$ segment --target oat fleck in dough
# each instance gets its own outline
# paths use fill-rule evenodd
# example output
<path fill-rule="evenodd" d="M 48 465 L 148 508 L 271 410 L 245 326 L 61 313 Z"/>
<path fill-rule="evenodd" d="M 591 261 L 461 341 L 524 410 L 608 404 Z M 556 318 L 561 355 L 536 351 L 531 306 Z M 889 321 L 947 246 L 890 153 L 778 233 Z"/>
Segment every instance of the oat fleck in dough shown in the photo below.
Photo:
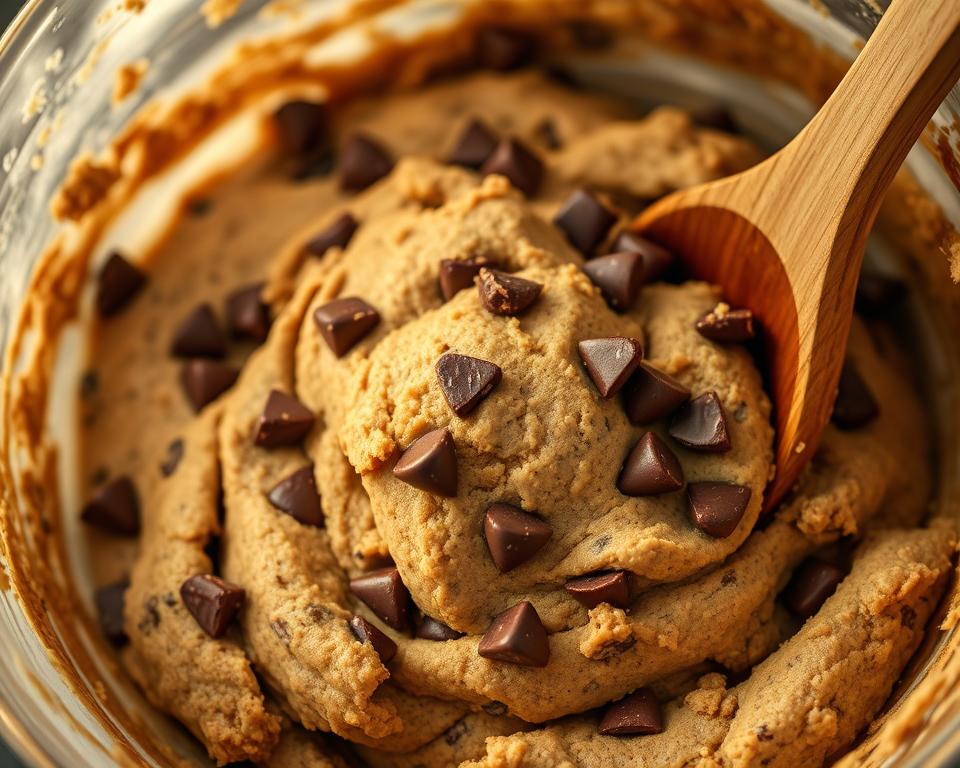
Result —
<path fill-rule="evenodd" d="M 247 760 L 270 766 L 529 766 L 590 768 L 613 765 L 816 766 L 849 746 L 881 707 L 918 642 L 944 584 L 956 538 L 946 522 L 921 523 L 930 486 L 924 414 L 904 377 L 857 321 L 848 356 L 875 405 L 856 425 L 833 426 L 793 494 L 760 525 L 763 489 L 772 472 L 770 405 L 754 360 L 743 346 L 708 340 L 695 325 L 725 298 L 713 285 L 654 281 L 655 249 L 584 271 L 585 257 L 638 247 L 619 232 L 645 202 L 666 192 L 743 169 L 759 157 L 749 142 L 698 125 L 672 107 L 634 118 L 622 105 L 524 74 L 474 75 L 324 112 L 308 106 L 291 107 L 286 118 L 323 122 L 334 145 L 361 133 L 388 174 L 357 194 L 342 191 L 336 166 L 317 161 L 311 134 L 286 137 L 311 163 L 291 169 L 290 157 L 245 170 L 191 203 L 167 243 L 145 264 L 142 284 L 118 314 L 98 321 L 82 400 L 84 472 L 90 496 L 109 477 L 131 480 L 143 533 L 138 544 L 96 529 L 89 532 L 101 584 L 131 575 L 125 602 L 126 663 L 152 702 L 185 724 L 219 764 Z M 64 215 L 101 192 L 105 170 L 86 164 L 57 203 Z M 477 172 L 499 139 L 508 135 L 525 147 L 497 158 L 502 175 Z M 204 337 L 178 349 L 206 350 L 189 361 L 170 354 L 174 337 L 188 326 Z M 184 605 L 179 587 L 194 574 L 215 574 L 203 595 Z M 799 577 L 812 557 L 826 562 L 827 585 Z M 569 196 L 585 187 L 591 194 L 555 223 Z M 786 607 L 801 602 L 814 614 L 805 621 Z M 475 277 L 498 293 L 481 297 Z M 450 383 L 451 370 L 478 378 Z"/>

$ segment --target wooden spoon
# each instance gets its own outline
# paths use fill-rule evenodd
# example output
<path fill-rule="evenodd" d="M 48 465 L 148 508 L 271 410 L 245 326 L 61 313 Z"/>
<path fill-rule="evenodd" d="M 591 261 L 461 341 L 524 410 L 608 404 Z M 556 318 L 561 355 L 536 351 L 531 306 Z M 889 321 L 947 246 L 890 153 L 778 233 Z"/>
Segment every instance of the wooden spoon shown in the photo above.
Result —
<path fill-rule="evenodd" d="M 852 317 L 856 286 L 866 240 L 886 189 L 932 115 L 960 76 L 960 0 L 893 0 L 871 38 L 833 94 L 812 121 L 782 150 L 753 168 L 735 176 L 674 193 L 642 212 L 633 227 L 675 251 L 692 275 L 720 285 L 731 306 L 751 308 L 762 329 L 777 429 L 776 474 L 766 493 L 765 504 L 769 510 L 791 488 L 816 447 L 832 411 Z"/>

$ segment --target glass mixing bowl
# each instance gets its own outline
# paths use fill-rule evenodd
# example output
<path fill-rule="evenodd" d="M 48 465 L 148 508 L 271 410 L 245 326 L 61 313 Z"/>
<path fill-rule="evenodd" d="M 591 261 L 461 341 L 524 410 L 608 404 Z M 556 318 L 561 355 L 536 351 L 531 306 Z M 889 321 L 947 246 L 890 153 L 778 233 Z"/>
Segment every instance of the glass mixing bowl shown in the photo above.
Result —
<path fill-rule="evenodd" d="M 47 208 L 71 161 L 84 149 L 100 151 L 147 100 L 197 83 L 242 39 L 286 29 L 287 17 L 260 13 L 267 0 L 245 0 L 231 19 L 213 29 L 202 23 L 195 0 L 150 1 L 140 14 L 127 11 L 137 3 L 114 0 L 30 0 L 0 41 L 0 156 L 0 347 L 6 351 L 36 263 L 59 228 Z M 0 580 L 0 733 L 30 764 L 80 767 L 115 764 L 163 765 L 179 758 L 203 766 L 208 759 L 185 732 L 157 714 L 127 681 L 92 632 L 68 633 L 45 600 L 64 583 L 76 582 L 89 610 L 90 592 L 84 554 L 69 547 L 78 537 L 64 536 L 69 574 L 49 562 L 49 583 L 39 583 L 23 559 L 43 560 L 42 520 L 33 519 L 22 510 L 23 488 L 11 479 L 24 459 L 24 447 L 12 444 L 7 423 L 0 444 L 0 513 L 4 534 Z M 742 51 L 725 64 L 647 45 L 602 61 L 569 53 L 556 54 L 584 85 L 625 95 L 642 108 L 667 101 L 696 109 L 722 107 L 768 151 L 782 145 L 808 120 L 831 78 L 815 65 L 806 73 L 774 68 L 763 78 L 737 68 Z M 920 263 L 903 259 L 895 232 L 886 232 L 871 241 L 869 259 L 912 283 L 911 302 L 903 317 L 937 426 L 939 481 L 936 503 L 945 513 L 960 508 L 960 350 L 954 332 L 960 325 L 960 297 L 948 278 L 945 253 L 933 253 Z M 769 6 L 841 62 L 850 61 L 878 21 L 883 4 L 872 0 L 770 0 Z M 919 184 L 957 228 L 960 224 L 960 88 L 955 88 L 908 162 Z M 893 759 L 901 766 L 938 766 L 960 758 L 960 704 L 945 691 L 926 702 L 923 723 L 911 732 L 898 734 L 901 746 Z M 76 375 L 78 333 L 64 335 L 53 395 L 47 426 L 50 438 L 60 447 L 57 481 L 66 521 L 76 509 L 70 470 L 73 389 L 56 384 Z M 894 697 L 901 702 L 935 670 L 951 669 L 960 640 L 955 631 L 933 632 Z M 389 27 L 398 35 L 452 21 L 463 4 L 450 0 L 395 3 Z M 111 104 L 114 70 L 143 57 L 152 63 L 143 83 L 119 108 Z M 304 0 L 311 17 L 333 16 L 350 4 L 348 0 Z M 708 11 L 704 26 L 723 19 L 727 2 L 690 0 L 691 15 Z M 885 728 L 879 726 L 857 748 L 856 764 L 879 765 L 873 751 Z M 25 351 L 4 358 L 8 376 Z M 24 595 L 38 601 L 39 613 L 24 610 Z M 26 544 L 15 552 L 8 545 L 14 531 Z M 333 58 L 349 56 L 333 45 L 325 54 Z M 775 51 L 781 39 L 758 40 Z M 649 5 L 677 5 L 663 0 L 649 0 Z M 764 35 L 762 25 L 744 34 Z"/>

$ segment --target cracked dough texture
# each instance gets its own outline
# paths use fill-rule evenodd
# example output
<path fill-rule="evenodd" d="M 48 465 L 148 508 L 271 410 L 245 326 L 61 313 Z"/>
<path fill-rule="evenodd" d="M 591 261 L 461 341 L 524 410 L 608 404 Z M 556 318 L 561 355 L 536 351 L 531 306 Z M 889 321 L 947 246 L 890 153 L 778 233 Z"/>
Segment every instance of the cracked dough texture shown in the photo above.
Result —
<path fill-rule="evenodd" d="M 900 370 L 864 325 L 855 323 L 849 353 L 881 406 L 878 419 L 855 432 L 829 429 L 813 463 L 788 500 L 758 527 L 763 487 L 772 470 L 770 406 L 754 361 L 741 347 L 714 345 L 692 330 L 693 321 L 722 298 L 717 288 L 701 283 L 648 285 L 630 312 L 614 314 L 579 269 L 582 259 L 550 220 L 570 191 L 585 184 L 618 205 L 623 222 L 658 194 L 744 169 L 758 157 L 748 141 L 696 126 L 684 112 L 664 107 L 640 119 L 616 103 L 527 74 L 474 76 L 342 107 L 333 117 L 338 138 L 360 127 L 383 142 L 399 160 L 391 175 L 358 196 L 345 197 L 332 177 L 293 184 L 272 161 L 242 171 L 210 192 L 210 204 L 186 217 L 146 265 L 151 282 L 120 320 L 95 327 L 90 366 L 99 384 L 82 402 L 84 477 L 90 489 L 106 475 L 131 475 L 143 500 L 144 533 L 137 546 L 89 532 L 98 577 L 105 583 L 132 569 L 126 603 L 127 667 L 154 705 L 185 723 L 219 764 L 248 759 L 269 766 L 342 766 L 360 758 L 372 766 L 691 766 L 818 765 L 843 751 L 878 711 L 917 644 L 943 584 L 955 545 L 954 530 L 942 520 L 920 527 L 930 489 L 925 415 Z M 688 480 L 723 480 L 749 486 L 754 494 L 742 521 L 727 539 L 710 539 L 691 526 L 682 497 L 624 498 L 614 486 L 623 458 L 644 430 L 628 424 L 618 399 L 601 400 L 576 355 L 578 340 L 616 334 L 643 340 L 647 359 L 680 379 L 696 395 L 715 390 L 727 411 L 733 450 L 723 455 L 676 450 Z M 219 307 L 232 289 L 263 279 L 276 320 L 265 345 L 230 352 L 244 368 L 237 386 L 195 417 L 177 387 L 179 365 L 166 354 L 175 322 L 202 300 Z M 378 622 L 349 592 L 348 579 L 373 568 L 392 556 L 418 608 L 466 634 L 447 643 L 414 639 L 379 624 L 400 646 L 389 665 L 352 636 L 346 621 L 356 612 Z M 547 165 L 543 190 L 529 201 L 500 177 L 482 178 L 441 161 L 462 126 L 474 115 L 534 146 Z M 516 319 L 489 315 L 471 288 L 443 303 L 436 288 L 440 259 L 482 255 L 545 286 L 539 302 Z M 550 633 L 551 661 L 543 668 L 513 666 L 478 657 L 477 642 L 493 616 L 522 599 L 532 600 Z M 549 519 L 554 537 L 533 559 L 505 575 L 494 569 L 481 533 L 482 512 L 493 502 L 509 502 Z M 247 602 L 236 626 L 221 640 L 206 637 L 179 601 L 179 584 L 192 573 L 211 571 L 210 543 L 218 544 L 222 574 L 246 588 Z M 390 472 L 398 452 L 422 433 L 448 427 L 457 445 L 460 493 L 444 500 L 400 483 Z M 448 350 L 500 364 L 504 380 L 473 414 L 461 419 L 448 410 L 433 365 Z M 852 568 L 834 595 L 803 624 L 776 600 L 795 567 L 811 554 L 848 557 Z M 312 320 L 313 309 L 336 296 L 360 296 L 379 310 L 381 324 L 341 359 L 330 353 Z M 250 437 L 269 390 L 293 391 L 318 417 L 302 447 L 266 451 Z M 642 686 L 650 686 L 664 705 L 665 733 L 624 739 L 598 735 L 596 709 Z M 290 472 L 312 462 L 327 526 L 308 528 L 270 506 L 264 494 Z M 563 592 L 566 579 L 610 567 L 630 571 L 633 599 L 627 610 L 604 604 L 588 611 Z M 304 257 L 303 244 L 345 210 L 361 223 L 350 245 L 317 259 Z M 183 440 L 184 456 L 172 477 L 157 469 L 173 439 Z M 543 120 L 550 120 L 559 147 L 542 146 Z M 664 421 L 650 427 L 668 440 Z"/>

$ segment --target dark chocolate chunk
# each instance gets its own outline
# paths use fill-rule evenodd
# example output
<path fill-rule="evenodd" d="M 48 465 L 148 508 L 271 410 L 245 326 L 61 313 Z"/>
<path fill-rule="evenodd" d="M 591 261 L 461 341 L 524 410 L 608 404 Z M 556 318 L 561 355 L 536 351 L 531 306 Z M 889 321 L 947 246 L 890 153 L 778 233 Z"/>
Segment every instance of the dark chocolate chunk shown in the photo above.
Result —
<path fill-rule="evenodd" d="M 587 608 L 591 609 L 603 602 L 623 609 L 629 605 L 629 589 L 627 577 L 625 571 L 614 571 L 614 572 L 589 575 L 572 579 L 565 584 L 565 591 Z"/>
<path fill-rule="evenodd" d="M 262 343 L 267 337 L 271 322 L 268 305 L 262 301 L 261 295 L 264 285 L 259 283 L 239 289 L 228 296 L 226 302 L 226 314 L 228 326 L 233 337 L 238 338 L 247 338 Z"/>
<path fill-rule="evenodd" d="M 181 371 L 181 383 L 187 397 L 196 412 L 200 411 L 205 406 L 215 400 L 235 383 L 239 375 L 239 369 L 216 360 L 197 359 L 185 362 Z"/>
<path fill-rule="evenodd" d="M 506 138 L 499 143 L 496 149 L 483 165 L 482 170 L 483 175 L 498 174 L 506 177 L 512 185 L 529 197 L 534 196 L 541 185 L 544 173 L 544 167 L 540 158 L 531 150 L 515 138 Z"/>
<path fill-rule="evenodd" d="M 469 414 L 501 381 L 502 371 L 499 366 L 480 359 L 454 353 L 446 353 L 436 363 L 436 374 L 444 395 L 451 409 L 459 416 L 463 417 Z"/>
<path fill-rule="evenodd" d="M 502 72 L 516 69 L 529 64 L 536 52 L 537 46 L 537 39 L 531 34 L 518 29 L 498 28 L 485 28 L 479 31 L 477 42 L 478 54 L 481 65 L 487 68 Z"/>
<path fill-rule="evenodd" d="M 180 592 L 183 603 L 202 629 L 211 637 L 218 638 L 223 636 L 244 604 L 245 590 L 241 587 L 209 574 L 191 576 L 181 585 Z"/>
<path fill-rule="evenodd" d="M 751 498 L 752 493 L 750 488 L 733 484 L 720 482 L 696 482 L 688 484 L 687 491 L 690 515 L 695 526 L 713 538 L 726 538 L 732 534 L 740 522 Z"/>
<path fill-rule="evenodd" d="M 499 142 L 494 132 L 481 120 L 474 118 L 465 126 L 449 156 L 447 162 L 453 164 L 479 170 L 494 152 Z"/>
<path fill-rule="evenodd" d="M 641 343 L 635 339 L 622 337 L 612 337 L 584 340 L 579 342 L 578 347 L 579 354 L 601 397 L 608 399 L 617 394 L 637 368 L 643 356 L 643 349 Z"/>
<path fill-rule="evenodd" d="M 160 466 L 160 470 L 163 477 L 169 477 L 174 474 L 184 454 L 184 441 L 180 438 L 176 438 L 168 444 L 166 455 Z"/>
<path fill-rule="evenodd" d="M 641 688 L 608 707 L 598 727 L 599 733 L 603 735 L 621 736 L 658 734 L 663 732 L 663 726 L 660 706 L 653 692 L 647 688 Z"/>
<path fill-rule="evenodd" d="M 140 533 L 140 507 L 138 493 L 131 479 L 126 476 L 120 476 L 97 489 L 82 511 L 81 517 L 84 522 L 112 534 L 133 537 Z"/>
<path fill-rule="evenodd" d="M 683 473 L 679 460 L 666 444 L 654 432 L 646 432 L 634 446 L 624 463 L 617 485 L 621 493 L 630 496 L 643 496 L 663 494 L 681 489 L 684 483 Z"/>
<path fill-rule="evenodd" d="M 317 527 L 324 527 L 324 516 L 312 466 L 306 466 L 294 472 L 278 483 L 268 494 L 268 500 L 274 507 L 288 514 L 301 523 Z"/>
<path fill-rule="evenodd" d="M 484 527 L 485 538 L 493 561 L 501 572 L 508 572 L 532 558 L 547 542 L 552 534 L 552 527 L 541 519 L 509 504 L 498 503 L 490 506 L 485 514 Z"/>
<path fill-rule="evenodd" d="M 808 618 L 816 613 L 827 599 L 832 595 L 845 576 L 844 570 L 838 566 L 818 558 L 807 558 L 795 571 L 783 595 L 783 602 L 791 612 L 803 618 Z"/>
<path fill-rule="evenodd" d="M 136 296 L 146 283 L 147 278 L 145 273 L 118 252 L 112 252 L 99 273 L 98 280 L 97 305 L 98 313 L 103 317 L 109 317 L 119 312 Z"/>
<path fill-rule="evenodd" d="M 124 615 L 125 593 L 129 586 L 129 580 L 125 579 L 119 582 L 99 588 L 95 591 L 95 602 L 99 626 L 104 637 L 112 644 L 117 647 L 125 645 L 129 640 L 124 628 Z"/>
<path fill-rule="evenodd" d="M 457 478 L 458 474 L 456 448 L 449 430 L 443 428 L 432 431 L 415 440 L 403 453 L 393 469 L 393 473 L 397 478 L 414 487 L 440 496 L 453 497 L 457 496 Z"/>
<path fill-rule="evenodd" d="M 640 254 L 628 252 L 618 252 L 587 261 L 582 268 L 594 284 L 599 287 L 605 299 L 612 308 L 619 311 L 625 311 L 631 308 L 643 285 L 646 272 L 643 258 Z"/>
<path fill-rule="evenodd" d="M 723 304 L 723 308 L 719 307 L 706 313 L 697 320 L 695 326 L 698 332 L 706 338 L 718 343 L 744 343 L 754 338 L 755 334 L 753 312 L 748 309 L 728 309 Z"/>
<path fill-rule="evenodd" d="M 564 232 L 571 244 L 588 258 L 603 240 L 617 219 L 616 215 L 605 207 L 595 196 L 583 189 L 577 189 L 566 201 L 553 220 L 554 224 Z"/>
<path fill-rule="evenodd" d="M 907 285 L 899 279 L 879 273 L 865 271 L 861 273 L 857 287 L 855 305 L 857 312 L 864 316 L 870 318 L 887 316 L 901 303 L 908 293 Z"/>
<path fill-rule="evenodd" d="M 394 629 L 401 631 L 407 628 L 410 599 L 410 595 L 396 567 L 387 567 L 350 580 L 350 591 L 366 604 L 381 620 Z"/>
<path fill-rule="evenodd" d="M 625 409 L 631 423 L 635 425 L 649 424 L 672 413 L 690 399 L 690 391 L 672 377 L 646 362 L 641 362 L 637 369 L 628 381 L 623 390 L 623 400 Z"/>
<path fill-rule="evenodd" d="M 480 277 L 478 285 L 481 303 L 491 313 L 504 316 L 516 315 L 528 309 L 539 297 L 543 288 L 542 284 L 492 269 L 483 268 L 480 272 Z"/>
<path fill-rule="evenodd" d="M 370 643 L 384 665 L 394 658 L 398 649 L 395 642 L 378 628 L 361 616 L 353 616 L 349 623 L 350 628 L 355 637 L 362 643 Z"/>
<path fill-rule="evenodd" d="M 257 446 L 269 448 L 298 445 L 313 427 L 315 415 L 293 396 L 275 389 L 270 392 L 256 427 L 254 441 Z"/>
<path fill-rule="evenodd" d="M 617 237 L 612 248 L 612 253 L 626 252 L 637 253 L 643 258 L 644 266 L 644 273 L 643 282 L 648 283 L 657 279 L 672 265 L 674 258 L 671 252 L 659 245 L 630 231 L 623 231 Z"/>
<path fill-rule="evenodd" d="M 176 329 L 171 347 L 171 355 L 183 358 L 222 358 L 227 352 L 227 340 L 210 303 L 203 303 L 192 310 Z"/>
<path fill-rule="evenodd" d="M 683 446 L 695 450 L 707 452 L 725 452 L 730 450 L 731 446 L 724 409 L 715 392 L 708 392 L 686 403 L 675 413 L 669 428 L 669 434 Z"/>
<path fill-rule="evenodd" d="M 850 430 L 865 426 L 874 420 L 879 414 L 879 406 L 851 360 L 845 360 L 838 385 L 838 391 L 831 419 L 839 429 Z"/>
<path fill-rule="evenodd" d="M 327 144 L 329 137 L 327 107 L 322 103 L 297 100 L 286 103 L 277 110 L 274 117 L 280 147 L 288 155 L 301 155 L 310 154 Z"/>
<path fill-rule="evenodd" d="M 494 266 L 487 259 L 480 257 L 475 257 L 463 260 L 445 259 L 441 261 L 439 281 L 442 295 L 445 301 L 448 301 L 461 290 L 473 286 L 476 278 L 484 267 Z"/>
<path fill-rule="evenodd" d="M 323 257 L 330 248 L 335 247 L 346 249 L 359 225 L 351 213 L 345 211 L 323 230 L 312 238 L 305 246 L 306 252 L 313 256 Z"/>
<path fill-rule="evenodd" d="M 333 300 L 317 308 L 314 314 L 314 321 L 328 345 L 337 357 L 343 357 L 357 343 L 374 329 L 381 319 L 378 311 L 361 299 L 352 297 Z"/>
<path fill-rule="evenodd" d="M 416 634 L 416 638 L 438 641 L 445 641 L 458 639 L 463 636 L 463 633 L 456 631 L 445 624 L 428 616 L 423 616 L 417 627 Z"/>
<path fill-rule="evenodd" d="M 523 601 L 498 615 L 493 621 L 479 643 L 478 652 L 481 657 L 524 666 L 543 667 L 547 665 L 550 653 L 548 636 L 536 610 L 530 602 Z"/>
<path fill-rule="evenodd" d="M 365 189 L 390 173 L 395 165 L 392 156 L 379 142 L 367 135 L 356 133 L 347 140 L 342 149 L 340 158 L 341 188 L 350 191 L 359 191 Z"/>

